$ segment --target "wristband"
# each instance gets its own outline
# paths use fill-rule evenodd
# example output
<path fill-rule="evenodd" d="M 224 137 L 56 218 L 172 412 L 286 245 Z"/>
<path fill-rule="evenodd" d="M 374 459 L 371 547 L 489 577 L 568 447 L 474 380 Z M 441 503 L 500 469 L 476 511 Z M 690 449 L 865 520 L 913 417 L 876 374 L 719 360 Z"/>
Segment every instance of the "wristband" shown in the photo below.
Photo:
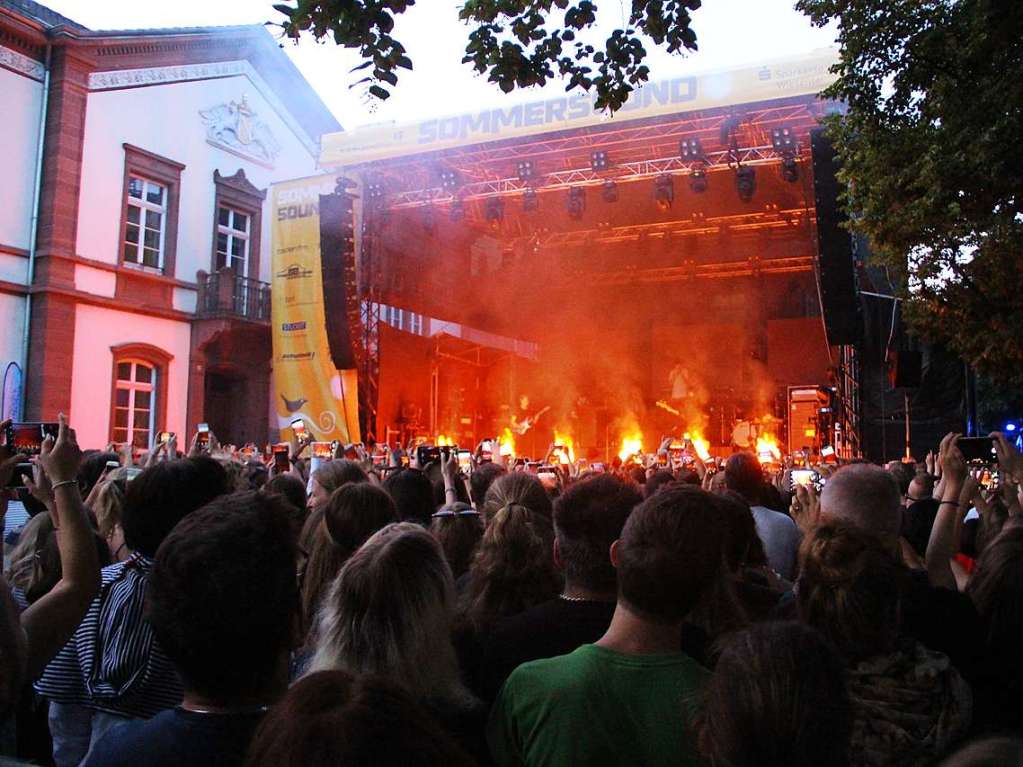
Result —
<path fill-rule="evenodd" d="M 947 504 L 959 506 L 959 501 L 947 500 L 943 500 L 939 502 L 939 506 Z"/>
<path fill-rule="evenodd" d="M 77 486 L 78 482 L 76 478 L 71 480 L 66 480 L 55 483 L 52 484 L 51 489 L 55 492 L 59 488 L 63 486 L 73 485 Z"/>

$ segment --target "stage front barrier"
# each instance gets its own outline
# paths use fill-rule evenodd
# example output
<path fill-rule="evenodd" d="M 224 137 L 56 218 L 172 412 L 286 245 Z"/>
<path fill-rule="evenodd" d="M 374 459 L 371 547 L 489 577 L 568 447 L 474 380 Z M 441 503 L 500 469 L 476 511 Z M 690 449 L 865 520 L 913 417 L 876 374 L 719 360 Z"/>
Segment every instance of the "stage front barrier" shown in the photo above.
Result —
<path fill-rule="evenodd" d="M 317 440 L 351 442 L 360 441 L 358 419 L 358 378 L 356 369 L 337 370 L 333 364 L 327 335 L 320 244 L 319 196 L 335 191 L 335 175 L 325 175 L 272 185 L 272 305 L 273 373 L 274 377 L 276 426 L 286 435 L 293 420 L 301 418 Z"/>

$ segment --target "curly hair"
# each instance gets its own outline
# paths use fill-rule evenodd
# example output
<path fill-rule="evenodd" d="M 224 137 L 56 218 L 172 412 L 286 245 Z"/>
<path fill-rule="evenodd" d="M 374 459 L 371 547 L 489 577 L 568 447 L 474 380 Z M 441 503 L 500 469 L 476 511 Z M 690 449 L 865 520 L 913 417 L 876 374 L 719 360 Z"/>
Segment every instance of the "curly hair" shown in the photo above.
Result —
<path fill-rule="evenodd" d="M 555 598 L 562 587 L 562 579 L 554 564 L 553 557 L 554 528 L 551 518 L 520 503 L 510 503 L 495 512 L 485 530 L 469 570 L 469 585 L 462 597 L 459 607 L 460 622 L 475 632 L 482 633 L 499 619 L 519 613 L 534 605 Z M 517 476 L 513 474 L 499 480 L 494 487 Z"/>

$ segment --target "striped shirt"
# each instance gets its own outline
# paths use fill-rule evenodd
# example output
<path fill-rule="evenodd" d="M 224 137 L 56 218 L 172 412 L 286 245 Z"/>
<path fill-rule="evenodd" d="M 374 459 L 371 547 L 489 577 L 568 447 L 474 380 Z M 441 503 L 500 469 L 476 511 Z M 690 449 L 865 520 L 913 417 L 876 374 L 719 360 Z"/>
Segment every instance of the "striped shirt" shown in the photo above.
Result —
<path fill-rule="evenodd" d="M 175 670 L 159 645 L 143 613 L 146 588 L 153 561 L 136 553 L 127 560 L 102 569 L 101 593 L 93 602 L 74 635 L 48 666 L 35 684 L 36 691 L 44 697 L 62 703 L 78 704 L 123 717 L 148 718 L 181 702 L 183 689 Z"/>

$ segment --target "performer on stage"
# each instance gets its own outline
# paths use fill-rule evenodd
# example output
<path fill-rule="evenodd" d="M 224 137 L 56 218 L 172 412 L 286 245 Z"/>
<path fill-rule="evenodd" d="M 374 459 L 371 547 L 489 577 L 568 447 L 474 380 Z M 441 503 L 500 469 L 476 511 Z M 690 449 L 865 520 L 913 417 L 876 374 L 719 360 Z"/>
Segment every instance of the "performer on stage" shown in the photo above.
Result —
<path fill-rule="evenodd" d="M 668 376 L 668 381 L 671 388 L 671 393 L 670 397 L 672 401 L 680 402 L 689 398 L 693 394 L 693 389 L 688 369 L 681 359 L 677 359 Z"/>

